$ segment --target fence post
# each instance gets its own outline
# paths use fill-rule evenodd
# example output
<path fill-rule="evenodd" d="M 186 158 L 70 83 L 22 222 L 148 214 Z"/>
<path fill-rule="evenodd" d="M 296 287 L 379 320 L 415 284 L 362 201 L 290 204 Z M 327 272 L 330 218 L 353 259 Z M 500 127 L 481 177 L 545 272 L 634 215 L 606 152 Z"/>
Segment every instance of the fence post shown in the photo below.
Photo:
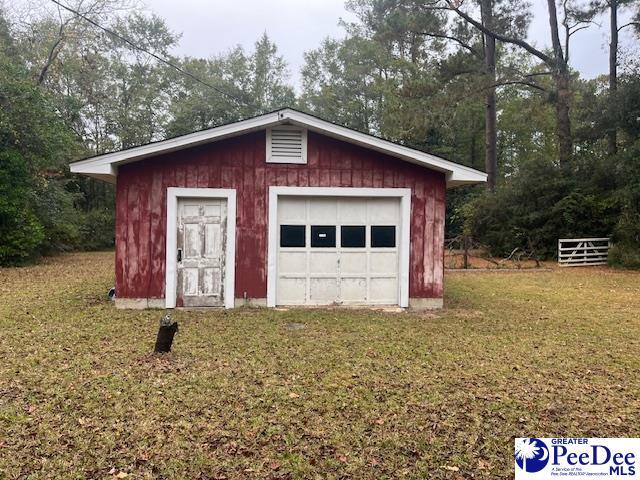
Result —
<path fill-rule="evenodd" d="M 468 264 L 469 244 L 469 238 L 466 234 L 463 237 L 464 258 L 464 269 L 468 269 Z"/>

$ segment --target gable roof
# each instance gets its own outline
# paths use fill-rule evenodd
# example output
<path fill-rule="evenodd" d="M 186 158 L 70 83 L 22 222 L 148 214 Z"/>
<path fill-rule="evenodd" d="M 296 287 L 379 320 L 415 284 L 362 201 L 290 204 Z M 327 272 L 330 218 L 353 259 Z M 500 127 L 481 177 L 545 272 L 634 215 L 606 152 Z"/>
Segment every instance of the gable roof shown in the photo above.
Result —
<path fill-rule="evenodd" d="M 118 166 L 162 154 L 212 142 L 283 124 L 299 126 L 318 133 L 398 158 L 402 160 L 444 173 L 446 177 L 448 187 L 486 182 L 487 174 L 469 167 L 449 161 L 437 156 L 401 145 L 338 125 L 290 108 L 287 108 L 254 117 L 249 119 L 127 149 L 93 157 L 70 164 L 70 171 L 113 183 L 117 180 Z"/>

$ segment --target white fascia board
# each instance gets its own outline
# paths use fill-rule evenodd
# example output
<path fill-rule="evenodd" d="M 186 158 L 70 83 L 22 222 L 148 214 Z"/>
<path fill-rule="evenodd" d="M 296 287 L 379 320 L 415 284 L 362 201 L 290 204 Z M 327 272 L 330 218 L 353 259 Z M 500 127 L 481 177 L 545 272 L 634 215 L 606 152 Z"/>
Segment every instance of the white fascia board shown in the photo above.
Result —
<path fill-rule="evenodd" d="M 100 167 L 111 166 L 128 163 L 152 156 L 167 153 L 185 148 L 191 147 L 253 131 L 281 123 L 279 112 L 258 117 L 174 138 L 131 148 L 126 150 L 110 153 L 86 159 L 70 164 L 71 172 L 85 174 L 94 173 L 95 169 Z"/>
<path fill-rule="evenodd" d="M 457 176 L 455 180 L 447 180 L 447 188 L 452 188 L 469 185 L 475 185 L 481 183 L 486 183 L 487 179 L 487 174 L 482 172 L 478 172 L 482 174 L 478 176 L 477 179 L 473 180 L 466 178 L 464 180 L 460 180 Z"/>
<path fill-rule="evenodd" d="M 446 174 L 448 186 L 481 183 L 486 182 L 487 174 L 466 166 L 455 163 L 430 154 L 407 147 L 327 122 L 306 114 L 292 110 L 283 110 L 281 115 L 295 123 L 326 135 L 384 153 L 393 156 L 398 157 L 415 164 L 427 167 Z"/>
<path fill-rule="evenodd" d="M 102 164 L 94 163 L 88 164 L 85 166 L 79 166 L 78 163 L 80 162 L 70 164 L 70 171 L 74 173 L 86 173 L 104 175 L 112 175 L 116 173 L 116 166 L 111 163 Z"/>
<path fill-rule="evenodd" d="M 111 178 L 114 183 L 117 173 L 117 165 L 133 162 L 141 159 L 239 135 L 281 124 L 294 124 L 325 135 L 370 149 L 422 166 L 441 172 L 445 174 L 448 187 L 486 182 L 487 177 L 485 173 L 466 166 L 454 163 L 436 156 L 349 129 L 291 109 L 284 109 L 279 111 L 242 121 L 178 137 L 92 158 L 73 163 L 70 166 L 72 172 L 104 179 Z"/>
<path fill-rule="evenodd" d="M 115 183 L 117 175 L 117 166 L 113 164 L 89 164 L 85 166 L 78 167 L 76 163 L 72 163 L 69 170 L 73 173 L 81 173 L 87 176 L 111 183 Z"/>

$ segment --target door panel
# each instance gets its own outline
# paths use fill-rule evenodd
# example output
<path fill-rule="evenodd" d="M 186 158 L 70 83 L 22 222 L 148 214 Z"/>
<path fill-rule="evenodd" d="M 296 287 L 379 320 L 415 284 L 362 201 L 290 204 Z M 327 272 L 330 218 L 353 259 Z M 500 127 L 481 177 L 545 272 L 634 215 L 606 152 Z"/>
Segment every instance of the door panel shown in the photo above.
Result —
<path fill-rule="evenodd" d="M 315 278 L 311 277 L 309 281 L 309 300 L 307 303 L 314 305 L 327 305 L 338 302 L 338 282 L 336 277 L 324 278 Z"/>
<path fill-rule="evenodd" d="M 184 240 L 183 259 L 199 259 L 201 251 L 200 244 L 200 225 L 197 223 L 184 223 Z"/>
<path fill-rule="evenodd" d="M 183 294 L 192 296 L 197 295 L 198 287 L 198 268 L 183 268 L 182 272 L 183 280 Z"/>
<path fill-rule="evenodd" d="M 215 258 L 220 256 L 221 250 L 221 240 L 220 236 L 221 230 L 221 225 L 208 223 L 209 224 L 205 224 L 205 233 L 204 237 L 205 243 L 204 256 L 208 258 Z"/>
<path fill-rule="evenodd" d="M 227 211 L 226 200 L 216 199 L 198 198 L 194 199 L 178 199 L 178 214 L 177 231 L 178 248 L 182 253 L 181 258 L 177 263 L 177 292 L 176 305 L 197 307 L 208 306 L 224 306 L 223 280 L 225 272 L 226 228 L 226 217 Z"/>
<path fill-rule="evenodd" d="M 307 252 L 281 252 L 279 255 L 279 270 L 280 274 L 297 274 L 304 273 L 307 268 Z"/>
<path fill-rule="evenodd" d="M 278 279 L 278 302 L 282 305 L 304 305 L 306 301 L 307 289 L 307 283 L 305 278 L 295 277 L 291 277 L 284 275 Z"/>
<path fill-rule="evenodd" d="M 329 252 L 321 251 L 323 252 L 312 251 L 308 254 L 309 260 L 309 271 L 310 275 L 321 274 L 332 274 L 335 276 L 338 272 L 338 252 Z"/>
<path fill-rule="evenodd" d="M 367 297 L 367 281 L 366 277 L 362 278 L 346 278 L 342 277 L 340 281 L 340 295 L 343 302 L 347 303 L 358 302 Z"/>
<path fill-rule="evenodd" d="M 203 287 L 202 287 L 204 295 L 219 295 L 220 291 L 220 270 L 217 268 L 204 268 L 203 271 Z"/>
<path fill-rule="evenodd" d="M 367 209 L 367 202 L 362 200 L 361 198 L 343 198 L 338 200 L 338 212 L 340 225 L 366 225 Z"/>
<path fill-rule="evenodd" d="M 379 303 L 388 304 L 392 304 L 397 303 L 397 277 L 379 277 L 375 278 L 371 278 L 369 287 L 371 296 L 377 299 Z"/>
<path fill-rule="evenodd" d="M 340 261 L 340 270 L 342 274 L 356 275 L 359 274 L 366 276 L 367 268 L 367 252 L 348 252 L 342 251 Z"/>
<path fill-rule="evenodd" d="M 310 224 L 314 225 L 336 225 L 337 219 L 337 214 L 338 200 L 334 198 L 315 198 L 309 202 L 307 207 L 309 212 Z"/>

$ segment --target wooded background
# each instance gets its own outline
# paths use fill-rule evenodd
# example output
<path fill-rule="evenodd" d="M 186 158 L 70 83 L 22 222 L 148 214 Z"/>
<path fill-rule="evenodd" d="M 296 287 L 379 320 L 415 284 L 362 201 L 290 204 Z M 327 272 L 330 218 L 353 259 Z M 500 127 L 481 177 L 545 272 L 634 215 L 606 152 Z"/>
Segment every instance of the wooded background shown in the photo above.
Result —
<path fill-rule="evenodd" d="M 558 237 L 614 236 L 611 263 L 640 268 L 640 60 L 636 49 L 640 32 L 640 0 L 547 0 L 551 49 L 540 49 L 526 40 L 531 7 L 520 0 L 353 0 L 346 3 L 359 20 L 345 25 L 345 39 L 327 39 L 305 56 L 300 89 L 290 84 L 288 66 L 267 34 L 257 39 L 251 52 L 239 47 L 204 59 L 171 54 L 181 38 L 163 19 L 127 0 L 69 0 L 60 4 L 42 1 L 25 10 L 0 8 L 0 265 L 20 264 L 61 251 L 113 247 L 114 193 L 111 185 L 69 174 L 70 161 L 220 125 L 288 106 L 486 171 L 489 175 L 488 186 L 449 190 L 446 236 L 465 234 L 488 246 L 493 254 L 506 255 L 517 247 L 541 258 L 553 258 Z M 593 28 L 595 22 L 610 29 L 609 75 L 584 80 L 571 66 L 571 50 L 582 29 Z M 620 31 L 633 30 L 632 45 L 620 45 Z M 622 12 L 633 20 L 620 24 L 618 17 Z"/>

